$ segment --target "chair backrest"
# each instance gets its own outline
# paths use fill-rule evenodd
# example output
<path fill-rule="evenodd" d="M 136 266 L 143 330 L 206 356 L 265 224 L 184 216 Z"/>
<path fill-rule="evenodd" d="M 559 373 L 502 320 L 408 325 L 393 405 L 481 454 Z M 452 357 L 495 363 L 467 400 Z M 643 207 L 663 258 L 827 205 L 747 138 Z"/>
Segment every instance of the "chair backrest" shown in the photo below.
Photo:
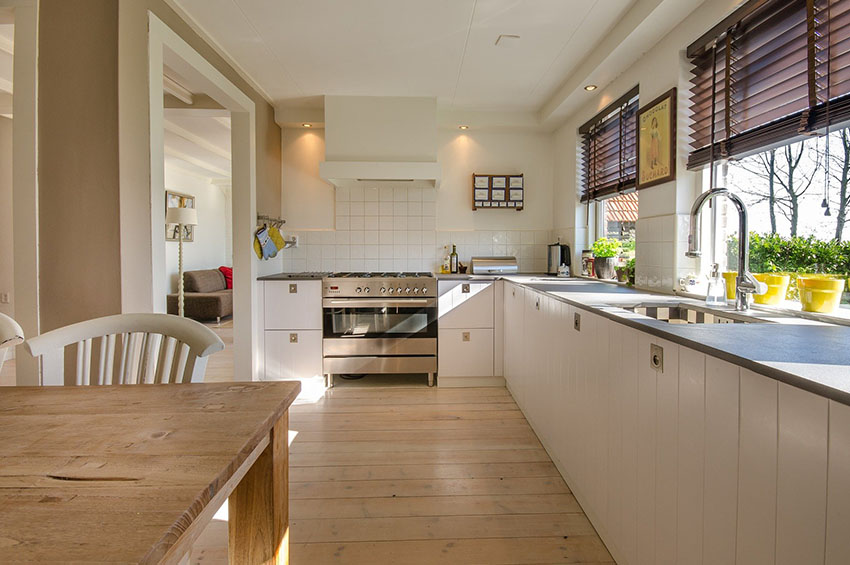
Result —
<path fill-rule="evenodd" d="M 0 313 L 0 369 L 2 369 L 8 350 L 24 341 L 24 334 L 22 329 L 18 323 L 12 318 L 4 314 Z"/>
<path fill-rule="evenodd" d="M 208 356 L 224 349 L 224 343 L 212 330 L 194 320 L 166 314 L 139 313 L 114 315 L 81 322 L 50 331 L 26 341 L 25 346 L 33 356 L 42 358 L 42 385 L 65 385 L 65 351 L 75 345 L 76 359 L 74 384 L 89 385 L 203 382 Z"/>

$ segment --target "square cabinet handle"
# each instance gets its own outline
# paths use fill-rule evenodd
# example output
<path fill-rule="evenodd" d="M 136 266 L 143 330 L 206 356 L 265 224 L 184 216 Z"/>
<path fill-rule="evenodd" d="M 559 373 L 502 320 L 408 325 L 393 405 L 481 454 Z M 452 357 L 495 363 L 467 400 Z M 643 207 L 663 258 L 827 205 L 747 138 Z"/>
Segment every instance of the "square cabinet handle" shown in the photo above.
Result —
<path fill-rule="evenodd" d="M 292 343 L 298 343 L 298 334 L 296 333 L 290 333 L 289 336 L 289 342 Z"/>
<path fill-rule="evenodd" d="M 470 293 L 470 284 L 466 283 L 462 284 L 462 293 Z"/>
<path fill-rule="evenodd" d="M 468 332 L 462 332 L 462 341 L 465 342 L 469 342 L 470 340 L 470 332 L 466 331 Z"/>
<path fill-rule="evenodd" d="M 289 285 L 289 293 L 297 293 L 297 283 L 292 283 L 290 284 Z"/>

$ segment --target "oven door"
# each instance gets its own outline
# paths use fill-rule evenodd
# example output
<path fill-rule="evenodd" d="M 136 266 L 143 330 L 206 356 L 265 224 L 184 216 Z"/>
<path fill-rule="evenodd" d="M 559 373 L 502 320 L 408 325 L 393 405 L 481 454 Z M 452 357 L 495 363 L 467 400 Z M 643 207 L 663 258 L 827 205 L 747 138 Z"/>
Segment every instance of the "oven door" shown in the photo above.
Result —
<path fill-rule="evenodd" d="M 437 339 L 437 309 L 436 297 L 421 298 L 389 299 L 327 298 L 323 299 L 323 338 L 328 339 L 363 340 L 401 340 L 425 338 Z"/>

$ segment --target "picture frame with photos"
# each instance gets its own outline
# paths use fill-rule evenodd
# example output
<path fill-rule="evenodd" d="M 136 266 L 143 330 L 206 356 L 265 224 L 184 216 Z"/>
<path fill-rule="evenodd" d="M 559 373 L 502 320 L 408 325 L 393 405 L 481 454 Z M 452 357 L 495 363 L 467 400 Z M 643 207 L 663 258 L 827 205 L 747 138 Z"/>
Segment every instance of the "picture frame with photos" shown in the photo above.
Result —
<path fill-rule="evenodd" d="M 524 206 L 524 178 L 523 174 L 503 175 L 474 174 L 473 179 L 472 209 L 474 211 L 480 208 L 502 208 L 520 211 Z"/>

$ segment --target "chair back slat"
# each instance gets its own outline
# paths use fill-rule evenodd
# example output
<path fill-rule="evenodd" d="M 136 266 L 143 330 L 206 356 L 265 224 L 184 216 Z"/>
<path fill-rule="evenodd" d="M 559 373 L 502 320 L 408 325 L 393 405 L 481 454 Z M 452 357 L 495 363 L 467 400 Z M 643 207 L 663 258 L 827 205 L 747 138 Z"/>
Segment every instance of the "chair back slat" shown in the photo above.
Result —
<path fill-rule="evenodd" d="M 76 361 L 68 370 L 75 368 L 74 382 L 81 385 L 140 384 L 202 381 L 208 356 L 223 349 L 225 345 L 212 330 L 192 320 L 164 314 L 125 314 L 90 320 L 48 332 L 27 341 L 26 346 L 30 353 L 41 358 L 43 384 L 62 385 L 65 379 L 64 368 L 65 346 L 74 346 L 76 350 Z"/>
<path fill-rule="evenodd" d="M 24 334 L 22 329 L 18 323 L 12 318 L 4 314 L 0 313 L 0 369 L 2 369 L 8 350 L 24 342 Z"/>
<path fill-rule="evenodd" d="M 171 366 L 173 362 L 176 341 L 173 337 L 163 336 L 162 345 L 161 344 L 156 377 L 156 382 L 164 384 L 170 382 L 171 370 Z"/>

